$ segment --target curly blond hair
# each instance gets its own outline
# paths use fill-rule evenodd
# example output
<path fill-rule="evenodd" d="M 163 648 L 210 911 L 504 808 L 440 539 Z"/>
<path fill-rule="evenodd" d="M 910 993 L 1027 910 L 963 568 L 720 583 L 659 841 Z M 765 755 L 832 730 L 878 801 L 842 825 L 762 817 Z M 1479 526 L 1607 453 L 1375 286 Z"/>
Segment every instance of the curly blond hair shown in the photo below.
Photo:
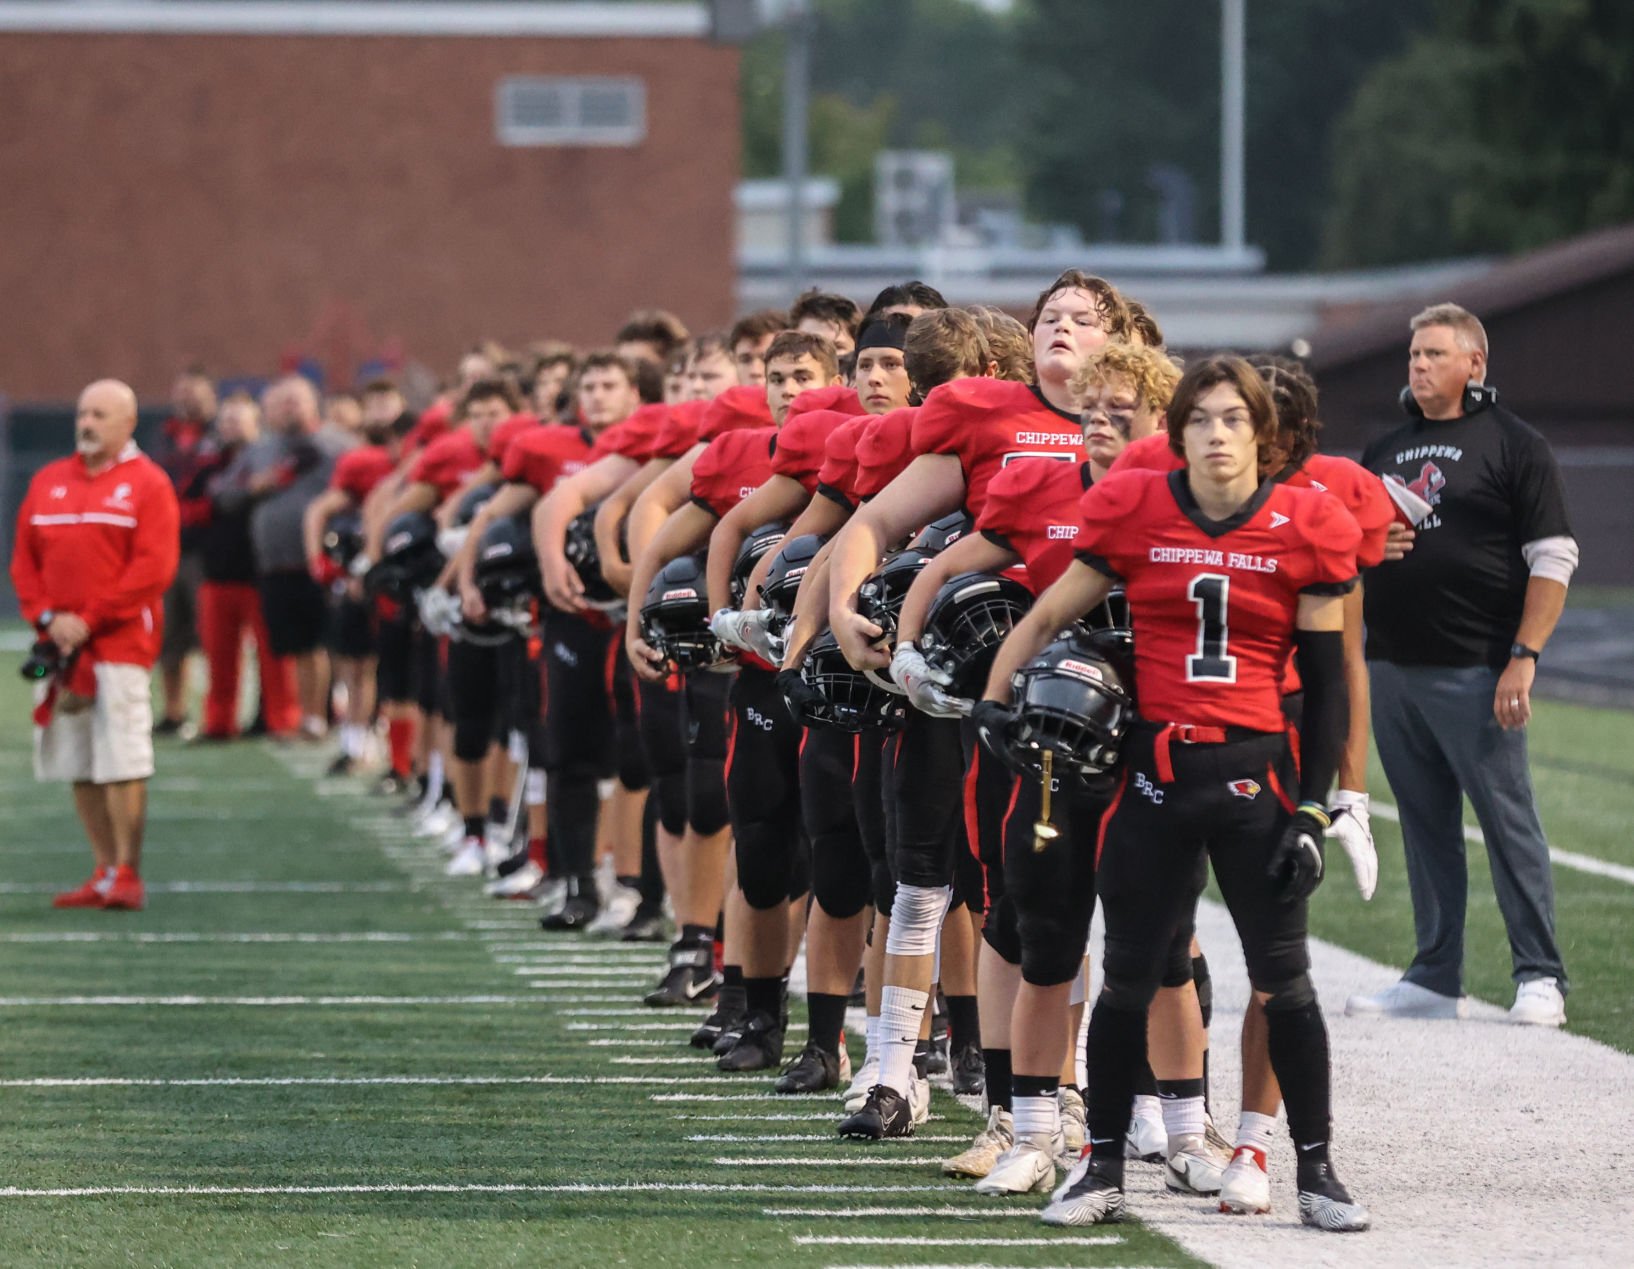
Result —
<path fill-rule="evenodd" d="M 1117 342 L 1113 342 L 1088 355 L 1073 375 L 1069 387 L 1074 400 L 1081 402 L 1092 388 L 1113 380 L 1125 381 L 1133 386 L 1139 399 L 1151 409 L 1162 411 L 1168 406 L 1182 373 L 1181 364 L 1163 348 Z"/>

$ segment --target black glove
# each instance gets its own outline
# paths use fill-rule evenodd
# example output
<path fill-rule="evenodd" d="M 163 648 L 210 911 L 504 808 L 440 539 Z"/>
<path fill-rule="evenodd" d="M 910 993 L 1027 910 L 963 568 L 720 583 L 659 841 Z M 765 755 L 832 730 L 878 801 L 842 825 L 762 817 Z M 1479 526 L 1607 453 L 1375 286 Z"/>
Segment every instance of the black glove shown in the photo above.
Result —
<path fill-rule="evenodd" d="M 978 739 L 984 748 L 1008 768 L 1015 770 L 1016 766 L 1009 742 L 1009 730 L 1016 716 L 1010 706 L 990 699 L 982 699 L 975 703 L 969 716 L 976 729 Z"/>
<path fill-rule="evenodd" d="M 1325 817 L 1303 805 L 1290 820 L 1273 850 L 1267 871 L 1277 897 L 1286 902 L 1307 898 L 1315 891 L 1324 874 L 1324 847 Z"/>
<path fill-rule="evenodd" d="M 791 716 L 799 725 L 809 725 L 824 718 L 828 704 L 827 699 L 818 691 L 806 683 L 798 670 L 784 669 L 777 672 L 775 679 L 776 685 Z"/>

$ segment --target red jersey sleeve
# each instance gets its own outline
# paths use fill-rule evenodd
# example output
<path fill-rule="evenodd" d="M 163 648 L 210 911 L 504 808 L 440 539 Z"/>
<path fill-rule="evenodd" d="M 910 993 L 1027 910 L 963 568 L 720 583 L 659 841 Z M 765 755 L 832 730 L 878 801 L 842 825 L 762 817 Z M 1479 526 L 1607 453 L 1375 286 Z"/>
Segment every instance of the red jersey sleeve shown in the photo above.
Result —
<path fill-rule="evenodd" d="M 525 412 L 510 416 L 495 427 L 490 436 L 485 457 L 490 461 L 500 465 L 511 444 L 518 436 L 539 425 L 539 421 L 535 415 Z"/>
<path fill-rule="evenodd" d="M 1140 548 L 1129 531 L 1129 521 L 1137 514 L 1153 488 L 1164 484 L 1167 478 L 1157 471 L 1137 470 L 1121 473 L 1110 473 L 1084 493 L 1079 503 L 1080 529 L 1075 545 L 1077 558 L 1121 578 L 1128 564 L 1131 547 Z"/>
<path fill-rule="evenodd" d="M 1029 460 L 1011 466 L 1000 473 L 989 486 L 988 498 L 975 524 L 976 529 L 995 541 L 1014 549 L 1016 537 L 1021 536 L 1030 518 L 1029 506 L 1036 498 L 1045 460 Z"/>
<path fill-rule="evenodd" d="M 1302 548 L 1290 563 L 1295 570 L 1294 580 L 1301 592 L 1322 594 L 1341 593 L 1351 588 L 1357 577 L 1357 550 L 1362 536 L 1360 527 L 1340 499 L 1332 493 L 1311 488 L 1287 488 L 1292 526 L 1302 540 Z"/>
<path fill-rule="evenodd" d="M 422 413 L 404 439 L 404 449 L 409 452 L 422 450 L 447 433 L 452 424 L 453 406 L 450 400 L 439 400 Z"/>
<path fill-rule="evenodd" d="M 921 408 L 905 407 L 878 417 L 862 433 L 856 445 L 857 474 L 854 483 L 856 497 L 863 499 L 875 496 L 908 467 L 916 455 L 914 439 L 918 432 Z"/>
<path fill-rule="evenodd" d="M 1326 490 L 1341 501 L 1356 521 L 1361 533 L 1361 540 L 1356 551 L 1359 567 L 1370 568 L 1382 563 L 1389 526 L 1396 517 L 1395 505 L 1380 478 L 1352 460 L 1337 456 L 1316 454 L 1307 461 L 1303 469 L 1311 487 Z"/>
<path fill-rule="evenodd" d="M 867 413 L 855 389 L 841 384 L 811 389 L 801 393 L 791 402 L 785 422 L 785 427 L 798 414 L 816 410 L 832 410 L 846 415 L 857 416 Z"/>
<path fill-rule="evenodd" d="M 542 494 L 548 492 L 562 476 L 581 470 L 588 460 L 592 446 L 590 438 L 578 427 L 566 425 L 553 425 L 534 429 L 517 438 L 507 452 L 502 472 L 506 481 L 526 483 Z"/>
<path fill-rule="evenodd" d="M 831 432 L 825 442 L 823 461 L 818 472 L 818 492 L 832 499 L 849 511 L 856 507 L 855 481 L 857 474 L 856 446 L 861 436 L 872 421 L 872 417 L 864 415 L 849 419 Z"/>
<path fill-rule="evenodd" d="M 370 445 L 349 451 L 338 458 L 331 477 L 330 488 L 341 491 L 358 503 L 362 503 L 373 490 L 395 468 L 389 453 L 384 447 Z"/>
<path fill-rule="evenodd" d="M 1129 443 L 1114 461 L 1109 470 L 1109 474 L 1132 470 L 1153 470 L 1167 473 L 1185 467 L 1185 459 L 1173 452 L 1167 430 L 1161 430 L 1151 435 Z"/>
<path fill-rule="evenodd" d="M 743 385 L 727 389 L 706 405 L 698 438 L 707 442 L 728 431 L 769 426 L 773 424 L 765 388 L 753 385 Z"/>
<path fill-rule="evenodd" d="M 670 409 L 668 417 L 660 423 L 655 433 L 652 447 L 647 456 L 650 459 L 673 459 L 681 457 L 698 441 L 705 416 L 711 403 L 704 401 L 691 401 L 678 404 Z"/>
<path fill-rule="evenodd" d="M 592 453 L 593 460 L 616 454 L 642 463 L 650 457 L 658 436 L 670 420 L 670 408 L 661 404 L 648 404 L 640 407 L 626 419 L 604 430 L 596 440 Z"/>
<path fill-rule="evenodd" d="M 796 416 L 792 410 L 783 428 L 778 432 L 772 459 L 772 473 L 798 481 L 810 494 L 815 491 L 825 454 L 827 439 L 832 432 L 852 416 L 835 410 L 808 410 Z"/>
<path fill-rule="evenodd" d="M 777 433 L 775 428 L 732 430 L 710 442 L 694 463 L 692 475 L 691 500 L 718 519 L 723 516 L 763 483 L 771 474 L 771 447 Z"/>
<path fill-rule="evenodd" d="M 467 431 L 461 429 L 438 439 L 419 454 L 410 471 L 409 479 L 411 483 L 424 483 L 434 487 L 439 498 L 445 498 L 457 488 L 464 477 L 483 464 L 484 458 L 480 448 Z"/>

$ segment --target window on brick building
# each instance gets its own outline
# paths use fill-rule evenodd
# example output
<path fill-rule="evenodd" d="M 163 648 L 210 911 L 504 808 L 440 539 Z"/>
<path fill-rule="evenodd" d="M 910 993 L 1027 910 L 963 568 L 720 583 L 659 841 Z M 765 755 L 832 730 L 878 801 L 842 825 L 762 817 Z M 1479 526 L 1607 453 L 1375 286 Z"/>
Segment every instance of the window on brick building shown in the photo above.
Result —
<path fill-rule="evenodd" d="M 510 76 L 501 80 L 496 89 L 495 127 L 497 140 L 505 146 L 634 146 L 644 140 L 646 131 L 645 81 L 634 77 Z"/>

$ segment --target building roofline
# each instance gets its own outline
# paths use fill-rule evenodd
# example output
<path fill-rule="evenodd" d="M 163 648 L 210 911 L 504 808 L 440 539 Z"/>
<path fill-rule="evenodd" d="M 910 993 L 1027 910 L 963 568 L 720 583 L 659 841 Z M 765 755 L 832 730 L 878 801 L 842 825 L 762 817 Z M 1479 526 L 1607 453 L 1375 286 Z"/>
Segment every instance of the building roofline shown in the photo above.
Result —
<path fill-rule="evenodd" d="M 0 0 L 0 32 L 71 34 L 522 37 L 571 38 L 704 38 L 711 31 L 708 12 L 702 3 L 438 3 L 425 0 L 349 0 L 86 0 L 69 4 L 53 0 Z"/>

